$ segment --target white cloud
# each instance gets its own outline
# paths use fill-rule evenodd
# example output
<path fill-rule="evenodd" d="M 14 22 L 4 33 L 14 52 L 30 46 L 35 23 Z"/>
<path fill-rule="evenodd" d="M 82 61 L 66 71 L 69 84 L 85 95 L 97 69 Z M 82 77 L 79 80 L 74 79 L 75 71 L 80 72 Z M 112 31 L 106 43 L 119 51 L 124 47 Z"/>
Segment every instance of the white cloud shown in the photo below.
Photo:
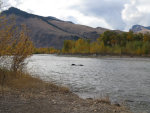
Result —
<path fill-rule="evenodd" d="M 16 6 L 17 5 L 17 1 L 13 0 L 9 0 L 8 3 L 12 4 L 10 5 Z"/>
<path fill-rule="evenodd" d="M 124 29 L 127 29 L 132 28 L 130 27 L 136 24 L 138 24 L 146 26 L 150 26 L 150 20 L 149 22 L 150 18 L 150 11 L 149 9 L 150 5 L 150 1 L 146 0 L 133 0 L 129 3 L 125 4 L 125 7 L 122 12 L 122 18 L 125 23 L 126 23 L 126 28 Z"/>
<path fill-rule="evenodd" d="M 43 16 L 54 16 L 54 17 L 68 21 L 73 21 L 74 23 L 86 25 L 94 27 L 103 27 L 111 29 L 118 29 L 122 30 L 131 28 L 132 25 L 139 24 L 146 26 L 150 26 L 150 11 L 149 9 L 150 5 L 150 1 L 148 0 L 4 0 L 11 4 L 11 5 L 28 12 Z"/>
<path fill-rule="evenodd" d="M 77 10 L 70 8 L 74 6 L 74 5 L 78 5 L 80 8 L 81 1 L 83 0 L 24 0 L 26 1 L 20 0 L 9 0 L 9 4 L 10 2 L 12 5 L 17 7 L 25 11 L 31 12 L 35 14 L 37 14 L 43 16 L 54 16 L 54 17 L 68 21 L 72 21 L 78 24 L 81 24 L 90 26 L 95 27 L 99 27 L 112 28 L 109 24 L 107 24 L 105 20 L 99 17 L 89 16 L 86 15 Z M 17 2 L 21 3 L 22 4 L 17 4 Z"/>
<path fill-rule="evenodd" d="M 107 23 L 104 19 L 98 17 L 92 16 L 88 16 L 83 14 L 78 11 L 74 10 L 67 10 L 69 11 L 65 11 L 62 16 L 61 13 L 59 16 L 61 17 L 58 17 L 64 20 L 69 21 L 67 20 L 71 18 L 70 17 L 69 15 L 73 15 L 71 17 L 72 18 L 76 20 L 74 22 L 78 24 L 89 25 L 87 26 L 95 27 L 99 27 L 100 26 L 101 27 L 108 28 L 112 29 L 112 27 L 108 24 Z"/>
<path fill-rule="evenodd" d="M 4 2 L 9 4 L 10 5 L 14 6 L 18 6 L 18 5 L 23 3 L 23 0 L 4 0 Z"/>
<path fill-rule="evenodd" d="M 80 2 L 81 7 L 77 7 L 79 6 L 77 4 L 76 7 L 72 7 L 77 10 L 78 10 L 84 14 L 88 16 L 93 16 L 97 18 L 100 18 L 105 20 L 105 22 L 111 26 L 112 26 L 113 29 L 119 29 L 123 30 L 125 26 L 125 24 L 123 20 L 122 21 L 121 12 L 123 10 L 124 6 L 124 4 L 128 2 L 130 0 L 82 0 L 81 4 Z"/>
<path fill-rule="evenodd" d="M 64 14 L 68 13 L 68 7 L 72 6 L 74 4 L 78 3 L 79 0 L 26 0 L 21 2 L 24 2 L 18 6 L 17 7 L 23 10 L 27 11 L 27 9 L 29 9 L 33 11 L 34 11 L 34 13 L 39 15 L 46 16 L 52 16 L 50 15 L 59 17 L 62 16 Z"/>
<path fill-rule="evenodd" d="M 75 17 L 78 18 L 78 23 L 82 23 L 82 24 L 94 27 L 102 27 L 106 28 L 113 29 L 111 25 L 110 25 L 103 19 L 98 17 L 90 16 L 86 16 L 82 14 L 81 13 L 79 17 Z"/>

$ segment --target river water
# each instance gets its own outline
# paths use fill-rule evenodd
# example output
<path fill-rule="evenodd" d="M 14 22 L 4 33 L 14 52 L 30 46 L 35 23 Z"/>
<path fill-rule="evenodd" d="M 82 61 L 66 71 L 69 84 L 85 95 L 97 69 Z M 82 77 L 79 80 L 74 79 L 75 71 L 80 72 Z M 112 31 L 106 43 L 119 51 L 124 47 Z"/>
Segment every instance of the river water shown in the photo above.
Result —
<path fill-rule="evenodd" d="M 28 71 L 33 75 L 38 76 L 42 79 L 46 81 L 50 81 L 60 85 L 63 85 L 69 87 L 71 91 L 79 95 L 80 97 L 85 98 L 101 98 L 107 96 L 109 96 L 112 102 L 115 103 L 123 103 L 136 113 L 140 113 L 142 112 L 146 113 L 150 113 L 150 59 L 148 58 L 91 58 L 75 57 L 71 57 L 51 55 L 33 55 L 29 60 L 29 62 L 27 66 Z M 72 66 L 72 64 L 74 64 L 77 66 Z M 79 66 L 82 64 L 84 66 Z"/>

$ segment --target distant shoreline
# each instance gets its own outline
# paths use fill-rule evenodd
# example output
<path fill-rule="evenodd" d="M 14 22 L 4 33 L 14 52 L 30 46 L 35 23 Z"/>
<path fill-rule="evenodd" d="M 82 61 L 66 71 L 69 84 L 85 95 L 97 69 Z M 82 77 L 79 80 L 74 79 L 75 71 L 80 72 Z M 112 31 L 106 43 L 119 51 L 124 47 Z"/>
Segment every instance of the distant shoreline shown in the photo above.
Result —
<path fill-rule="evenodd" d="M 56 54 L 54 55 L 60 56 L 73 57 L 81 57 L 94 58 L 150 58 L 150 55 L 124 55 L 110 54 Z"/>

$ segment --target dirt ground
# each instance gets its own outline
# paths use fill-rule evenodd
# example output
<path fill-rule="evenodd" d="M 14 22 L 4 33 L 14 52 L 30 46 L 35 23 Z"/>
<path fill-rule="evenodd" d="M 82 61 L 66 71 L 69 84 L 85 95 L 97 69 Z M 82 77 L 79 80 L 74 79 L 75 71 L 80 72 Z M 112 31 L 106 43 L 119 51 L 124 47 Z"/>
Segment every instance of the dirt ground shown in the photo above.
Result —
<path fill-rule="evenodd" d="M 126 108 L 119 105 L 113 105 L 107 100 L 102 100 L 82 99 L 78 97 L 78 96 L 67 90 L 61 90 L 57 88 L 47 87 L 47 88 L 43 90 L 35 89 L 31 91 L 32 90 L 24 90 L 20 91 L 14 90 L 5 90 L 3 96 L 1 90 L 0 92 L 0 113 L 131 113 L 130 111 L 126 110 Z"/>

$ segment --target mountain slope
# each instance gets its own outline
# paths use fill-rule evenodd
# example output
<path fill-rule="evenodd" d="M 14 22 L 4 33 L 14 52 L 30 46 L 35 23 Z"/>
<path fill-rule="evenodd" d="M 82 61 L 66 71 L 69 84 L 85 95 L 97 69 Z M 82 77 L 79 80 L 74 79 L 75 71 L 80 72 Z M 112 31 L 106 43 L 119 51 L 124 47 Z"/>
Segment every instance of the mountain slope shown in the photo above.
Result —
<path fill-rule="evenodd" d="M 76 40 L 81 37 L 86 39 L 95 40 L 99 37 L 100 34 L 107 30 L 108 29 L 100 28 L 94 28 L 82 25 L 78 25 L 71 22 L 63 21 L 54 17 L 44 17 L 32 14 L 25 12 L 13 7 L 12 7 L 7 10 L 2 12 L 2 15 L 6 15 L 8 18 L 13 15 L 13 16 L 16 20 L 16 23 L 17 25 L 26 24 L 27 28 L 30 30 L 30 34 L 31 38 L 34 43 L 36 47 L 50 47 L 61 48 L 63 44 L 64 40 Z"/>

